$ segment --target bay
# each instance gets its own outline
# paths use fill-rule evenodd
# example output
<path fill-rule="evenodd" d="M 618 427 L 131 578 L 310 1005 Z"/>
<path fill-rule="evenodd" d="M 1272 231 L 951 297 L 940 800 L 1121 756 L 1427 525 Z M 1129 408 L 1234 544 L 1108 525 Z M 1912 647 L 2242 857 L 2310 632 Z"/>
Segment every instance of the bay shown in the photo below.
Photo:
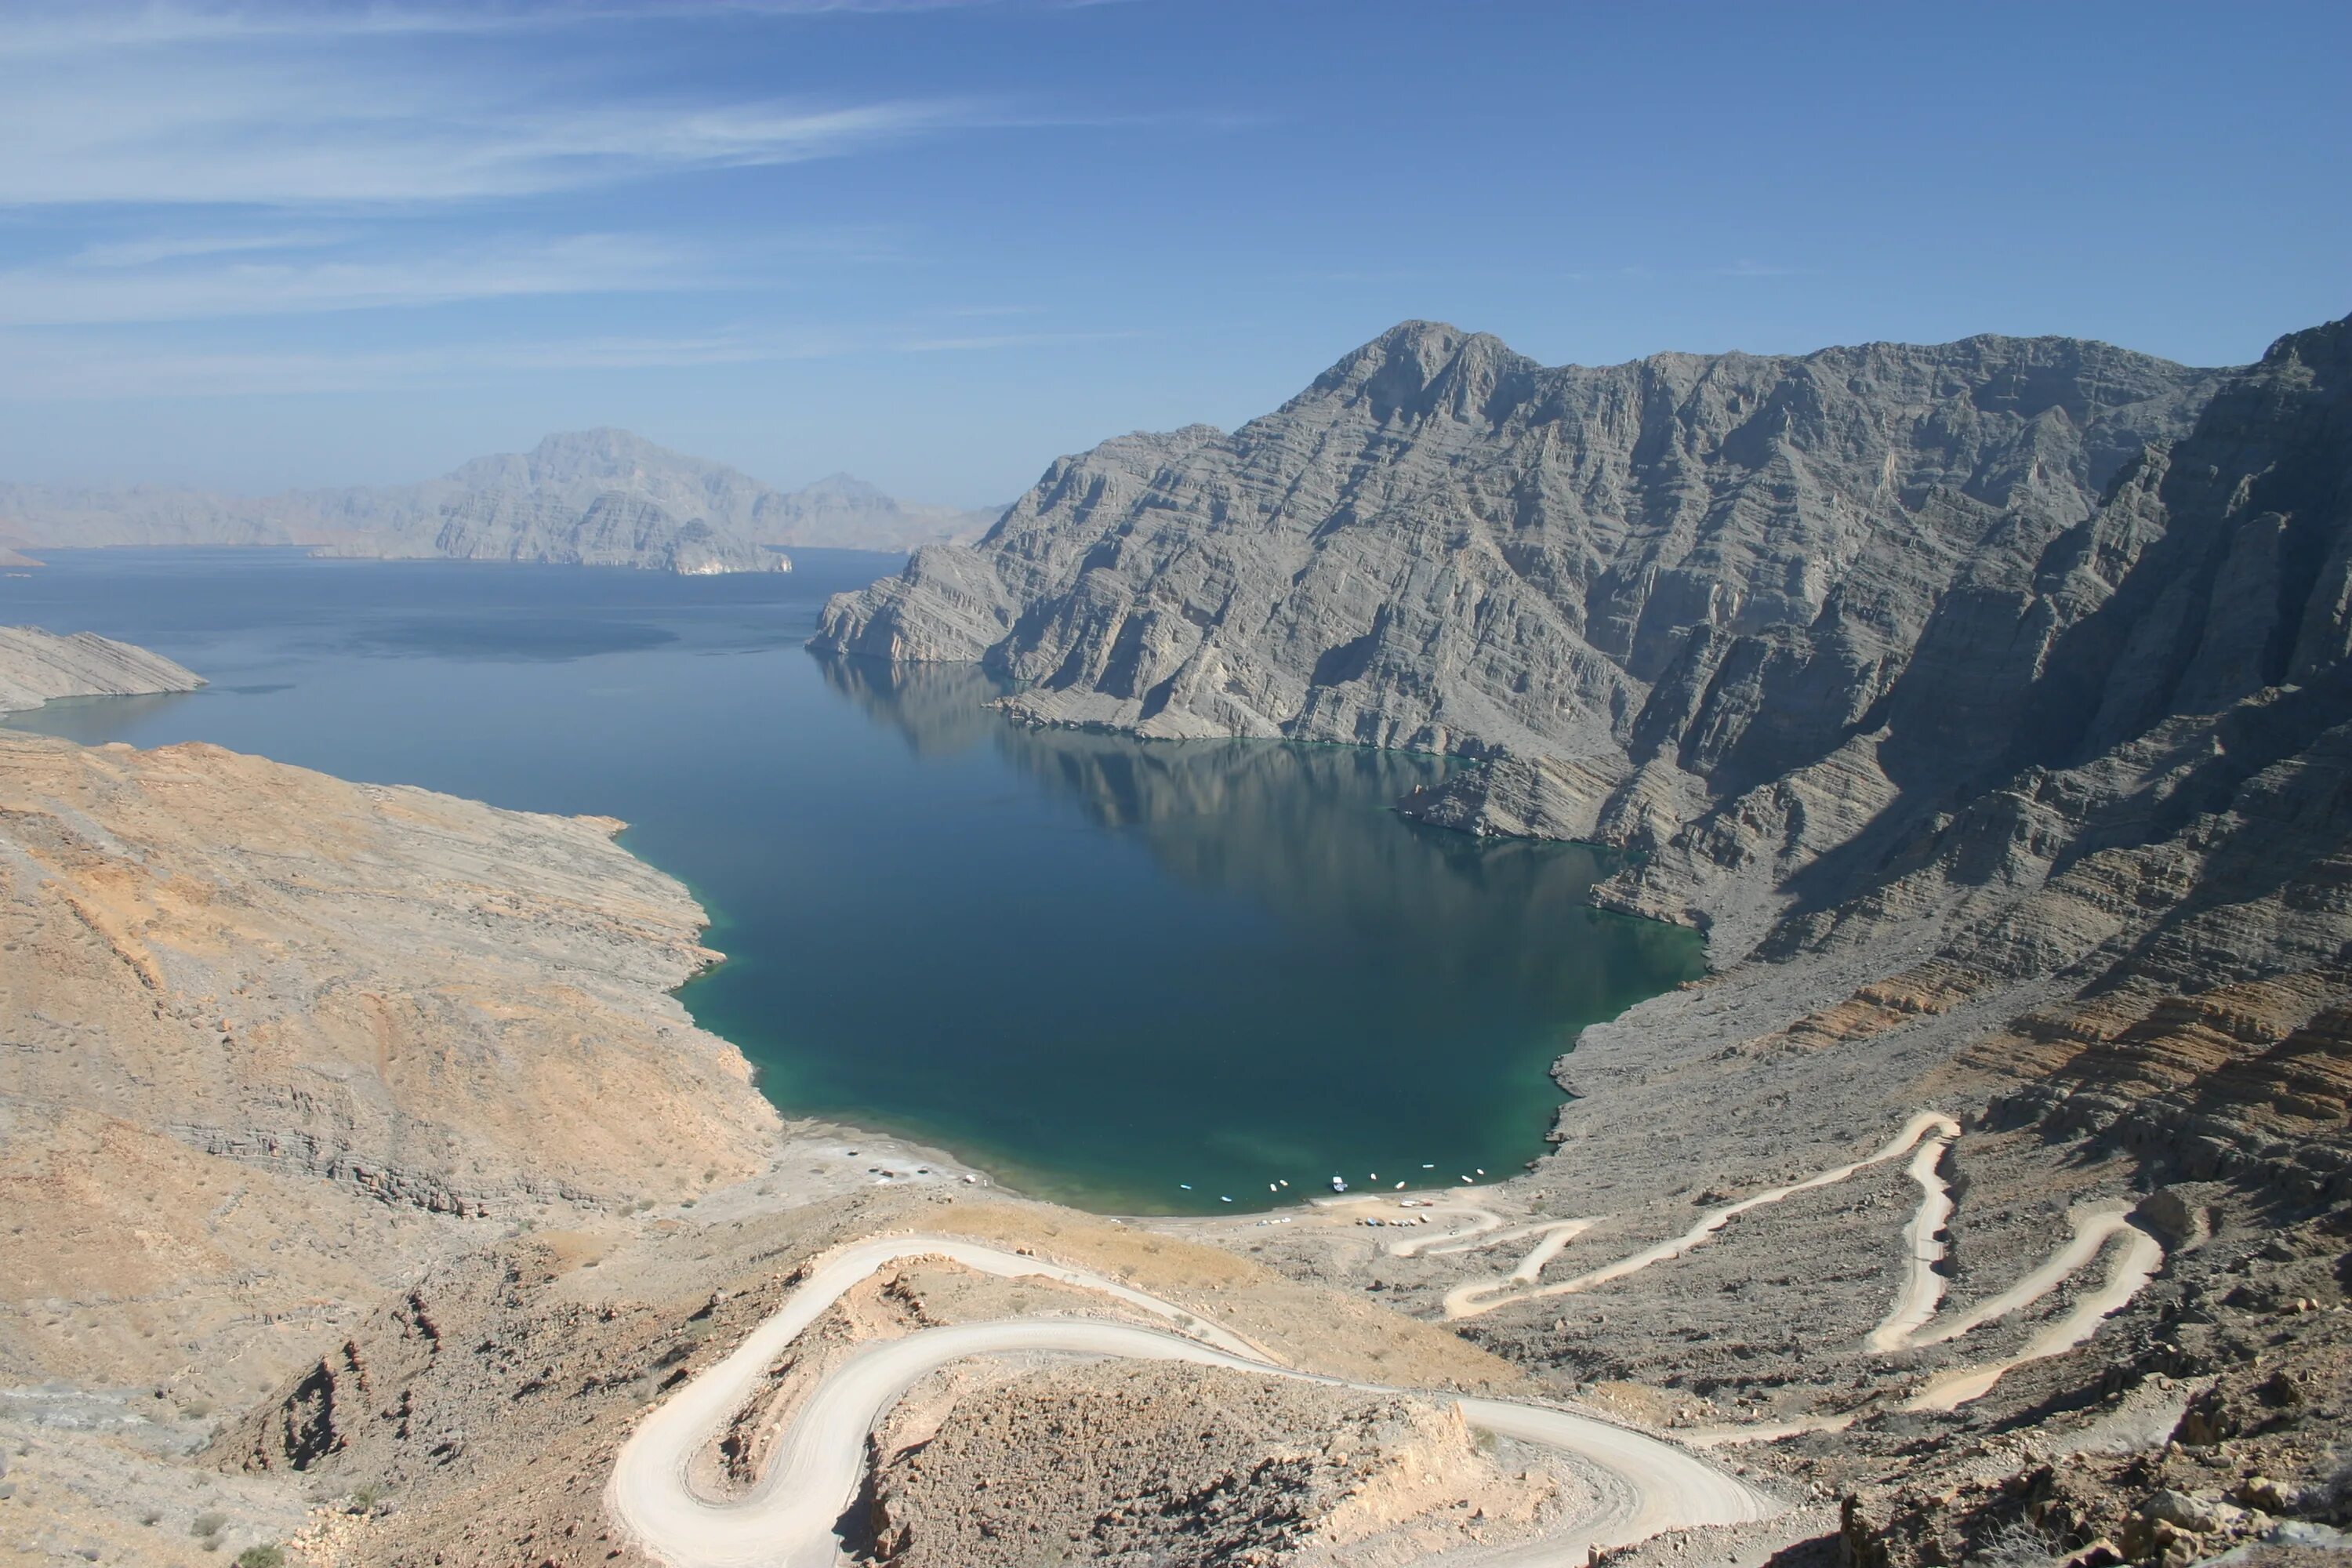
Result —
<path fill-rule="evenodd" d="M 1175 1213 L 1262 1207 L 1328 1187 L 1506 1173 L 1539 1152 L 1561 1098 L 1547 1069 L 1580 1028 L 1703 971 L 1693 932 L 1591 910 L 1584 892 L 1612 862 L 1587 846 L 1480 841 L 1406 823 L 1388 807 L 1446 765 L 1428 757 L 1262 742 L 1155 742 L 1013 725 L 984 706 L 995 690 L 978 670 L 820 658 L 802 647 L 827 595 L 897 569 L 894 556 L 797 551 L 792 574 L 688 578 L 606 569 L 312 560 L 295 551 L 47 552 L 49 565 L 0 581 L 0 622 L 100 632 L 157 649 L 208 677 L 199 693 L 57 702 L 10 722 L 92 742 L 206 741 L 361 780 L 420 784 L 518 808 L 625 817 L 626 847 L 689 884 L 714 918 L 709 942 L 730 958 L 681 993 L 698 1022 L 739 1045 L 785 1113 L 830 1117 L 938 1144 L 1035 1194 L 1108 1212 Z"/>

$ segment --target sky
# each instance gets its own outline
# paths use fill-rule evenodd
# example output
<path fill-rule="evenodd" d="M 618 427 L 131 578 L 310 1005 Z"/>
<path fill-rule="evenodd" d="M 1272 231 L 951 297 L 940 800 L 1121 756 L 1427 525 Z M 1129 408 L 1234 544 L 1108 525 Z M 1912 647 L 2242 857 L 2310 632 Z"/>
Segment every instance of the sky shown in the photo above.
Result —
<path fill-rule="evenodd" d="M 1789 353 L 1868 340 L 1943 341 L 1980 331 L 2087 335 L 2198 364 L 2244 363 L 2279 334 L 2352 312 L 2352 5 L 2325 4 L 1528 4 L 1464 0 L 742 0 L 730 4 L 57 4 L 0 5 L 0 481 L 178 482 L 241 491 L 417 479 L 559 430 L 613 424 L 788 487 L 846 469 L 908 499 L 982 506 L 1018 495 L 1053 458 L 1129 429 L 1238 423 L 1277 405 L 1352 347 L 1414 316 L 1489 331 L 1543 363 L 1610 363 L 1664 350 Z"/>

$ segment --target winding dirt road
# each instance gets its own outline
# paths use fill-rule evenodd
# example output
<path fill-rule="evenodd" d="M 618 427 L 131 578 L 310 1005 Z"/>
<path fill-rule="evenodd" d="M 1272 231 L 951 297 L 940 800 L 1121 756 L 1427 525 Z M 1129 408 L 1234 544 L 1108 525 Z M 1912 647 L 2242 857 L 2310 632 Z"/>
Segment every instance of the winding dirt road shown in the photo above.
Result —
<path fill-rule="evenodd" d="M 1922 1193 L 1921 1202 L 1901 1233 L 1908 1261 L 1904 1287 L 1888 1314 L 1865 1340 L 1868 1349 L 1883 1352 L 1898 1349 L 1935 1316 L 1946 1289 L 1946 1279 L 1937 1268 L 1948 1253 L 1942 1234 L 1955 1209 L 1947 1181 L 1941 1173 L 1942 1158 L 1958 1131 L 1957 1127 L 1921 1145 L 1908 1171 Z"/>
<path fill-rule="evenodd" d="M 618 1457 L 605 1492 L 608 1510 L 628 1535 L 672 1568 L 835 1568 L 840 1544 L 834 1529 L 862 1480 L 868 1432 L 917 1379 L 963 1358 L 990 1354 L 1049 1353 L 1185 1362 L 1386 1394 L 1411 1391 L 1330 1378 L 1285 1366 L 1263 1346 L 1171 1303 L 1097 1273 L 961 1238 L 919 1236 L 867 1239 L 828 1255 L 740 1347 L 646 1415 Z M 1937 1373 L 1901 1405 L 1909 1411 L 1947 1411 L 1983 1394 L 2012 1368 L 2077 1346 L 2132 1300 L 2164 1262 L 2163 1247 L 2113 1205 L 2076 1208 L 2071 1238 L 2011 1288 L 1942 1323 L 1944 1233 L 1953 1213 L 1943 1158 L 1961 1130 L 1948 1115 L 1923 1110 L 1874 1153 L 1703 1213 L 1684 1233 L 1565 1281 L 1540 1286 L 1541 1272 L 1592 1220 L 1541 1220 L 1512 1226 L 1469 1198 L 1436 1205 L 1469 1228 L 1391 1243 L 1391 1255 L 1467 1253 L 1532 1237 L 1536 1243 L 1508 1274 L 1465 1282 L 1444 1298 L 1447 1319 L 1470 1318 L 1514 1302 L 1586 1290 L 1685 1255 L 1743 1213 L 1840 1182 L 1906 1153 L 1922 1198 L 1902 1231 L 1907 1268 L 1896 1300 L 1866 1344 L 1881 1354 L 1957 1339 L 2039 1302 L 2116 1244 L 2104 1280 L 2011 1355 Z M 865 1346 L 832 1371 L 794 1412 L 763 1476 L 738 1497 L 706 1497 L 690 1479 L 694 1461 L 759 1389 L 769 1366 L 845 1291 L 893 1262 L 939 1258 L 1003 1278 L 1041 1278 L 1099 1295 L 1170 1327 L 1075 1317 L 1039 1317 L 950 1325 Z M 1581 1563 L 1589 1548 L 1619 1546 L 1672 1529 L 1761 1521 L 1781 1510 L 1776 1500 L 1678 1446 L 1578 1413 L 1546 1405 L 1465 1397 L 1456 1401 L 1472 1426 L 1566 1454 L 1593 1483 L 1597 1500 L 1578 1519 L 1539 1542 L 1460 1557 L 1486 1565 Z M 1691 1445 L 1706 1447 L 1845 1427 L 1860 1412 L 1690 1433 Z"/>
<path fill-rule="evenodd" d="M 1600 1268 L 1549 1286 L 1527 1287 L 1517 1272 L 1477 1285 L 1459 1288 L 1445 1298 L 1445 1317 L 1456 1320 L 1483 1314 L 1517 1302 L 1580 1292 L 1633 1275 L 1656 1264 L 1676 1258 L 1706 1242 L 1738 1215 L 1802 1193 L 1845 1181 L 1861 1171 L 1903 1155 L 1932 1133 L 1937 1149 L 1960 1134 L 1958 1122 L 1941 1112 L 1923 1111 L 1915 1116 L 1893 1140 L 1871 1155 L 1704 1212 L 1685 1232 Z M 1545 1262 L 1559 1249 L 1555 1246 L 1543 1255 Z"/>
<path fill-rule="evenodd" d="M 2089 1339 L 2105 1318 L 2126 1306 L 2163 1264 L 2164 1249 L 2154 1237 L 2115 1215 L 2113 1226 L 2099 1232 L 2093 1252 L 2111 1236 L 2125 1237 L 2099 1289 L 2085 1293 L 2067 1314 L 2040 1330 L 2018 1353 L 1999 1360 L 1955 1369 L 1931 1380 L 1904 1408 L 1915 1411 L 1948 1411 L 1986 1394 L 2009 1371 L 2026 1363 L 2059 1354 Z M 2037 1300 L 2065 1276 L 2059 1274 L 2030 1299 Z M 2084 1233 L 2080 1230 L 2068 1249 L 2082 1243 Z M 1949 1338 L 1967 1331 L 1959 1327 Z M 2055 1258 L 2045 1271 L 2061 1259 Z"/>
<path fill-rule="evenodd" d="M 2073 1237 L 2011 1288 L 1943 1323 L 1936 1321 L 1948 1285 L 1939 1267 L 1947 1255 L 1946 1230 L 1955 1211 L 1943 1159 L 1962 1131 L 1955 1120 L 1938 1111 L 1920 1111 L 1887 1143 L 1868 1156 L 1706 1212 L 1683 1234 L 1570 1279 L 1538 1286 L 1541 1271 L 1591 1220 L 1540 1222 L 1505 1228 L 1501 1217 L 1486 1209 L 1466 1210 L 1476 1221 L 1471 1233 L 1390 1247 L 1398 1256 L 1472 1251 L 1535 1234 L 1542 1238 L 1509 1274 L 1464 1282 L 1444 1296 L 1444 1315 L 1451 1321 L 1476 1316 L 1513 1303 L 1583 1291 L 1678 1258 L 1708 1240 L 1740 1214 L 1831 1184 L 1910 1152 L 1909 1175 L 1920 1190 L 1920 1201 L 1902 1230 L 1906 1272 L 1889 1311 L 1866 1338 L 1865 1348 L 1881 1355 L 1955 1340 L 2041 1301 L 2100 1256 L 2113 1237 L 2124 1237 L 2101 1286 L 2084 1294 L 2064 1316 L 2042 1327 L 2014 1354 L 1946 1370 L 1933 1377 L 1901 1405 L 1908 1411 L 1947 1411 L 1982 1395 L 2018 1365 L 2062 1353 L 2093 1336 L 2104 1318 L 2127 1306 L 2164 1262 L 2162 1246 L 2114 1205 L 2080 1206 L 2070 1213 Z M 1859 1415 L 1850 1413 L 1765 1425 L 1703 1429 L 1688 1436 L 1696 1447 L 1766 1441 L 1800 1433 L 1843 1430 Z"/>
<path fill-rule="evenodd" d="M 618 1455 L 605 1494 L 608 1511 L 632 1539 L 672 1568 L 833 1568 L 840 1552 L 834 1525 L 854 1499 L 866 1464 L 866 1437 L 884 1411 L 926 1373 L 971 1355 L 1039 1352 L 1186 1362 L 1383 1394 L 1412 1392 L 1324 1377 L 1280 1365 L 1260 1347 L 1177 1306 L 1092 1272 L 955 1237 L 878 1237 L 833 1253 L 731 1353 L 648 1414 Z M 1034 1318 L 951 1325 L 866 1346 L 832 1371 L 794 1413 L 763 1477 L 738 1498 L 707 1498 L 691 1482 L 691 1463 L 759 1387 L 768 1366 L 847 1289 L 893 1262 L 937 1257 L 1003 1278 L 1039 1277 L 1103 1294 L 1182 1328 L 1183 1332 L 1076 1318 Z M 1458 1401 L 1467 1422 L 1482 1430 L 1564 1452 L 1599 1479 L 1597 1504 L 1542 1543 L 1477 1557 L 1489 1563 L 1583 1563 L 1589 1549 L 1623 1544 L 1671 1529 L 1760 1521 L 1781 1510 L 1777 1500 L 1675 1445 L 1566 1409 L 1468 1397 Z"/>

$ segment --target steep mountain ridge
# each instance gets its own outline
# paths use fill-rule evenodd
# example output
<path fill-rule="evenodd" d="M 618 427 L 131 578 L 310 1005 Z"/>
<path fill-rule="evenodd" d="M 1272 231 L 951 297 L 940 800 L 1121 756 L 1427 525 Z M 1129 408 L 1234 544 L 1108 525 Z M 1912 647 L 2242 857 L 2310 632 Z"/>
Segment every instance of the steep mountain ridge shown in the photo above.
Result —
<path fill-rule="evenodd" d="M 899 580 L 831 607 L 819 646 L 886 657 L 976 658 L 1030 685 L 1013 709 L 1040 721 L 1102 722 L 1148 735 L 1253 734 L 1458 752 L 1621 759 L 1633 743 L 1673 742 L 1685 772 L 1759 777 L 1875 702 L 1922 629 L 1916 617 L 1966 574 L 2019 571 L 2053 535 L 2084 518 L 2115 472 L 2150 439 L 2183 433 L 2214 375 L 2074 340 L 1977 339 L 1933 349 L 1876 344 L 1793 358 L 1669 354 L 1608 369 L 1542 368 L 1485 335 L 1410 321 L 1350 354 L 1282 408 L 1226 437 L 1200 427 L 1162 437 L 1127 437 L 1055 465 L 975 550 L 921 552 Z M 1769 699 L 1783 718 L 1751 741 L 1734 703 Z M 1727 665 L 1748 681 L 1707 701 Z"/>
<path fill-rule="evenodd" d="M 2102 845 L 2177 831 L 2273 760 L 2311 742 L 2327 698 L 2255 701 L 2279 683 L 2327 685 L 2346 642 L 2339 324 L 2290 337 L 2244 372 L 2206 373 L 2075 340 L 1979 338 L 1930 349 L 1876 344 L 1793 358 L 1668 355 L 1599 371 L 1543 369 L 1487 337 L 1408 322 L 1346 357 L 1282 409 L 1236 431 L 1126 438 L 1055 465 L 976 550 L 920 552 L 899 577 L 829 605 L 817 646 L 905 659 L 975 659 L 1028 684 L 1004 706 L 1032 722 L 1097 722 L 1155 736 L 1241 733 L 1444 749 L 1492 759 L 1405 806 L 1443 826 L 1613 841 L 1644 857 L 1607 891 L 1620 906 L 1713 926 L 1720 962 L 1747 953 L 1784 917 L 1807 919 L 1877 886 L 1916 836 L 1980 833 L 2006 779 L 2100 764 L 2075 790 L 2120 797 L 2090 812 L 2054 869 Z M 2224 738 L 2157 732 L 2170 717 L 2252 703 Z M 2190 768 L 2173 753 L 2195 740 L 2223 758 Z"/>

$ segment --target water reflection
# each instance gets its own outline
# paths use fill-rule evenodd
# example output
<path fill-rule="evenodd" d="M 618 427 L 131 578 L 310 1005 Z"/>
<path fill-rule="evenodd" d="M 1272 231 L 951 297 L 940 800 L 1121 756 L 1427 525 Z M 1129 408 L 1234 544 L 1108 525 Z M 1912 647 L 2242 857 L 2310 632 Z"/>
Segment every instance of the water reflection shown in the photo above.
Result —
<path fill-rule="evenodd" d="M 1288 924 L 1342 933 L 1375 962 L 1408 962 L 1444 985 L 1505 985 L 1546 995 L 1588 997 L 1620 990 L 1630 974 L 1694 977 L 1701 970 L 1701 943 L 1689 931 L 1596 910 L 1587 894 L 1617 863 L 1609 852 L 1581 844 L 1482 839 L 1408 822 L 1387 808 L 1412 789 L 1439 780 L 1448 764 L 1434 756 L 1253 740 L 1143 742 L 1115 733 L 1023 726 L 986 705 L 1006 689 L 973 666 L 911 665 L 815 655 L 829 687 L 904 736 L 919 755 L 946 755 L 985 744 L 1102 828 L 1139 838 L 1164 869 L 1195 888 L 1245 896 Z"/>
<path fill-rule="evenodd" d="M 1010 725 L 984 705 L 1006 689 L 975 665 L 894 665 L 877 660 L 811 653 L 806 656 L 816 665 L 826 686 L 876 720 L 903 734 L 917 756 L 948 756 L 983 743 Z"/>

